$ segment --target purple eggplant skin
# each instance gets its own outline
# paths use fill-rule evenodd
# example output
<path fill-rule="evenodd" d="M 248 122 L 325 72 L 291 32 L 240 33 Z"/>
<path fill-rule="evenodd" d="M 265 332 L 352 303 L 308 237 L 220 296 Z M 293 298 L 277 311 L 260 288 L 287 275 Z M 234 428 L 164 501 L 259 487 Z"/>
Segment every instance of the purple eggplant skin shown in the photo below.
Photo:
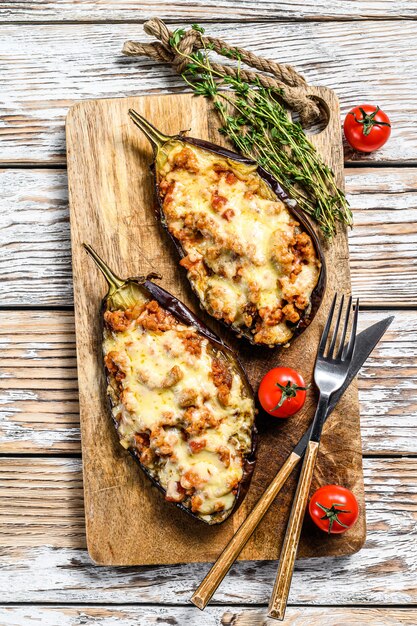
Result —
<path fill-rule="evenodd" d="M 248 396 L 253 399 L 254 393 L 245 371 L 242 366 L 236 353 L 184 304 L 174 296 L 153 282 L 153 279 L 161 279 L 160 275 L 156 273 L 130 278 L 123 280 L 114 274 L 94 250 L 86 243 L 82 245 L 93 259 L 107 281 L 109 289 L 101 304 L 102 324 L 104 320 L 104 312 L 110 308 L 113 297 L 123 289 L 129 289 L 130 284 L 145 291 L 146 296 L 148 296 L 169 312 L 182 324 L 195 327 L 199 334 L 208 339 L 214 351 L 221 351 L 241 376 Z M 233 508 L 228 511 L 226 516 L 223 512 L 212 514 L 210 521 L 204 520 L 181 503 L 169 502 L 171 504 L 184 511 L 194 519 L 207 525 L 220 524 L 234 514 L 244 499 L 248 491 L 256 462 L 256 452 L 258 437 L 256 422 L 254 421 L 251 433 L 251 449 L 244 461 L 242 478 L 239 484 Z M 141 462 L 135 449 L 129 449 L 128 451 L 154 486 L 165 495 L 166 491 L 160 483 L 151 475 L 149 471 Z M 111 418 L 117 431 L 117 421 L 113 418 L 111 402 L 108 398 L 108 405 Z M 106 382 L 109 383 L 109 375 L 104 367 Z"/>
<path fill-rule="evenodd" d="M 190 144 L 202 149 L 246 165 L 256 165 L 255 161 L 228 149 L 208 141 L 192 137 L 188 137 L 181 133 L 173 136 L 164 135 L 142 116 L 130 108 L 129 115 L 135 125 L 139 127 L 149 140 L 153 148 L 155 159 L 150 167 L 153 174 L 156 194 L 158 200 L 155 211 L 157 219 L 168 234 L 179 256 L 182 258 L 187 255 L 181 245 L 169 231 L 165 218 L 155 170 L 155 161 L 159 148 L 169 141 L 177 141 Z M 310 325 L 319 309 L 325 293 L 327 274 L 324 252 L 316 232 L 307 216 L 302 211 L 294 200 L 290 198 L 275 178 L 261 166 L 258 165 L 256 171 L 281 201 L 285 203 L 289 211 L 302 226 L 311 238 L 318 258 L 321 264 L 320 276 L 310 298 L 310 305 L 302 314 L 299 321 L 293 327 L 293 334 L 291 342 L 297 337 Z M 258 346 L 254 341 L 251 333 L 228 324 L 221 319 L 220 323 L 227 328 L 233 330 L 239 337 L 243 336 L 252 344 Z M 199 296 L 191 283 L 192 290 Z M 204 308 L 201 302 L 200 306 Z"/>

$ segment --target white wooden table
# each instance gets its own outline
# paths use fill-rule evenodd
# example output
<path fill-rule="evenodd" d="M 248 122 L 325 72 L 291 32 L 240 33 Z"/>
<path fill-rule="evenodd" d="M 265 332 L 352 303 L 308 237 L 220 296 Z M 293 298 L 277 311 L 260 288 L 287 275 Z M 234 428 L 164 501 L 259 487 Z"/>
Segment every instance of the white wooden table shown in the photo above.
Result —
<path fill-rule="evenodd" d="M 290 0 L 286 2 L 245 0 L 184 0 L 180 2 L 117 0 L 0 0 L 0 209 L 2 252 L 0 259 L 0 359 L 0 622 L 1 626 L 94 624 L 124 626 L 139 625 L 264 626 L 276 563 L 241 563 L 235 566 L 215 596 L 215 601 L 203 614 L 187 603 L 192 591 L 208 569 L 208 565 L 142 568 L 98 568 L 89 559 L 85 546 L 72 297 L 63 116 L 75 100 L 184 89 L 180 79 L 167 67 L 124 57 L 119 53 L 126 39 L 144 39 L 141 23 L 155 14 L 178 26 L 198 21 L 212 33 L 268 57 L 294 64 L 310 82 L 335 88 L 345 114 L 351 105 L 368 101 L 380 104 L 390 115 L 393 125 L 392 137 L 385 147 L 371 156 L 359 156 L 346 149 L 346 183 L 356 222 L 349 241 L 354 291 L 364 302 L 363 327 L 394 310 L 396 320 L 362 371 L 359 378 L 367 506 L 368 539 L 362 551 L 350 558 L 298 561 L 286 623 L 301 626 L 326 623 L 332 626 L 417 624 L 417 422 L 416 418 L 417 294 L 417 4 L 415 0 Z"/>

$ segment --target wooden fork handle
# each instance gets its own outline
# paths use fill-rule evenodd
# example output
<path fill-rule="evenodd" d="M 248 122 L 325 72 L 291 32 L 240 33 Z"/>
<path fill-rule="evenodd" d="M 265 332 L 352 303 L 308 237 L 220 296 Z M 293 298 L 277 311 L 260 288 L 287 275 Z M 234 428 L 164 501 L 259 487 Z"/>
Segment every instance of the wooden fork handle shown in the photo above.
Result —
<path fill-rule="evenodd" d="M 310 441 L 307 448 L 295 496 L 280 556 L 278 571 L 270 602 L 268 609 L 268 616 L 283 621 L 285 613 L 299 542 L 303 521 L 316 460 L 319 447 L 319 443 L 314 441 Z"/>
<path fill-rule="evenodd" d="M 298 463 L 301 457 L 293 452 L 288 458 L 275 477 L 256 504 L 246 519 L 241 525 L 208 573 L 191 598 L 191 602 L 203 611 L 221 582 L 262 519 L 291 473 Z"/>

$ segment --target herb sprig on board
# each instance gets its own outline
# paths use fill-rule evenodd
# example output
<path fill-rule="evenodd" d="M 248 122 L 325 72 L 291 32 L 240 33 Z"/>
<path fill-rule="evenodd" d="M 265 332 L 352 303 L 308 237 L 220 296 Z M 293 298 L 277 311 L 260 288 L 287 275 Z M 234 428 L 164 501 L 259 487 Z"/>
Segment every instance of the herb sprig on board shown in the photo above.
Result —
<path fill-rule="evenodd" d="M 333 172 L 324 162 L 305 134 L 300 124 L 291 120 L 279 98 L 280 90 L 263 87 L 259 80 L 249 83 L 242 80 L 240 76 L 241 57 L 237 49 L 224 49 L 220 53 L 238 63 L 238 70 L 235 77 L 224 76 L 216 71 L 211 64 L 209 55 L 214 46 L 205 44 L 202 37 L 202 49 L 186 55 L 177 47 L 186 31 L 176 30 L 171 37 L 170 45 L 189 62 L 182 76 L 196 94 L 211 99 L 222 122 L 220 132 L 229 138 L 242 154 L 255 160 L 276 178 L 291 198 L 297 201 L 300 208 L 315 219 L 327 239 L 331 239 L 336 233 L 338 222 L 352 226 L 352 214 L 344 194 L 336 185 Z M 193 29 L 203 34 L 205 29 L 193 23 Z"/>

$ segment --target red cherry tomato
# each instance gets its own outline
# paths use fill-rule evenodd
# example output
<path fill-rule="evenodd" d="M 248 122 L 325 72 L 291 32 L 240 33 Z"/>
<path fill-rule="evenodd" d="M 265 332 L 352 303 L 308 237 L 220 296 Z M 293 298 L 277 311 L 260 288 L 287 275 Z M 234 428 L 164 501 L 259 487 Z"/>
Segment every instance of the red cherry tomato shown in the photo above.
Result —
<path fill-rule="evenodd" d="M 344 487 L 336 485 L 328 485 L 320 488 L 314 493 L 309 502 L 309 512 L 312 519 L 319 528 L 329 534 L 337 534 L 344 533 L 356 523 L 359 513 L 358 503 L 355 496 L 351 491 Z"/>
<path fill-rule="evenodd" d="M 275 417 L 286 418 L 294 414 L 301 409 L 304 404 L 306 395 L 306 387 L 303 379 L 299 373 L 292 369 L 287 367 L 278 367 L 270 370 L 263 378 L 260 384 L 258 392 L 259 401 L 264 410 Z"/>
<path fill-rule="evenodd" d="M 383 146 L 391 135 L 391 125 L 388 116 L 377 106 L 365 104 L 354 108 L 347 114 L 344 123 L 344 133 L 347 141 L 355 150 L 363 152 L 371 152 Z"/>

